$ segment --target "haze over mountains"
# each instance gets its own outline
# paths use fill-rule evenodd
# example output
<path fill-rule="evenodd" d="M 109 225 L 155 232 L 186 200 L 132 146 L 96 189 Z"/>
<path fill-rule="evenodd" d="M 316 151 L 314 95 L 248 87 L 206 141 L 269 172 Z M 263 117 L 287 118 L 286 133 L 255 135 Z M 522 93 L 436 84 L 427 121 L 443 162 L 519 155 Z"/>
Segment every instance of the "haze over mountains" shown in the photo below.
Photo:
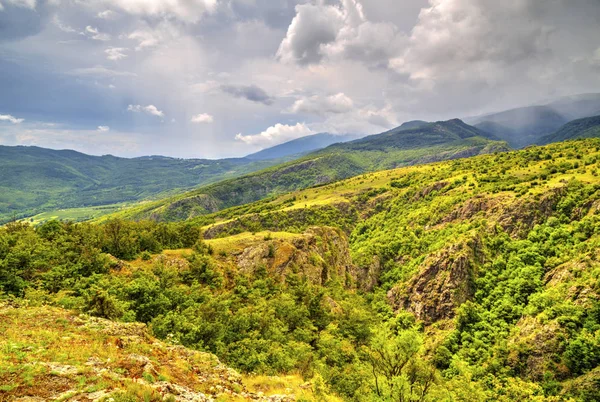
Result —
<path fill-rule="evenodd" d="M 538 143 L 543 137 L 551 134 L 571 120 L 597 115 L 600 110 L 600 94 L 585 94 L 581 95 L 560 98 L 547 104 L 517 108 L 497 113 L 476 117 L 466 118 L 465 122 L 494 135 L 509 143 L 513 148 L 521 148 L 525 146 Z"/>

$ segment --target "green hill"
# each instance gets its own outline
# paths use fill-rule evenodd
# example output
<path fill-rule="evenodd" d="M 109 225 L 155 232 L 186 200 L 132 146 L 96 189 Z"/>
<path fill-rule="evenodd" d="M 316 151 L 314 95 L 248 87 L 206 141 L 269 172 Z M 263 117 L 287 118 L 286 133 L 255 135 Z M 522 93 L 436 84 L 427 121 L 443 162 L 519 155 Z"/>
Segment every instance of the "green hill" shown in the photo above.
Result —
<path fill-rule="evenodd" d="M 10 147 L 0 146 L 0 224 L 14 218 L 24 218 L 41 212 L 59 209 L 96 206 L 143 200 L 167 192 L 180 191 L 229 177 L 234 177 L 272 165 L 275 161 L 252 161 L 245 159 L 207 160 L 189 160 L 161 157 L 147 157 L 130 159 L 107 156 L 98 157 L 67 150 L 60 151 L 35 147 Z"/>
<path fill-rule="evenodd" d="M 566 124 L 553 134 L 543 137 L 540 141 L 541 144 L 545 144 L 581 138 L 600 137 L 600 115 L 592 117 L 575 120 Z"/>
<path fill-rule="evenodd" d="M 118 213 L 119 216 L 135 219 L 150 219 L 164 221 L 182 220 L 259 200 L 291 191 L 329 183 L 368 172 L 421 163 L 466 157 L 481 154 L 508 150 L 506 144 L 485 138 L 486 134 L 458 120 L 451 120 L 444 122 L 430 123 L 414 129 L 406 129 L 398 128 L 382 134 L 369 136 L 359 140 L 333 145 L 293 162 L 273 167 L 238 178 L 224 181 L 167 199 L 130 208 Z"/>
<path fill-rule="evenodd" d="M 0 310 L 0 400 L 27 397 L 81 400 L 100 390 L 117 402 L 135 400 L 163 401 L 169 393 L 200 392 L 225 400 L 267 396 L 274 401 L 287 400 L 269 393 L 279 384 L 299 400 L 389 401 L 598 401 L 600 395 L 600 139 L 592 138 L 369 173 L 175 223 L 135 222 L 113 219 L 104 224 L 51 222 L 35 227 L 15 222 L 0 229 L 0 290 L 7 298 Z M 215 354 L 222 363 L 241 372 L 243 382 L 208 355 L 195 353 L 185 347 Z M 144 334 L 139 324 L 113 324 L 108 320 L 145 323 L 157 341 Z M 53 305 L 77 312 L 70 312 L 42 306 Z"/>

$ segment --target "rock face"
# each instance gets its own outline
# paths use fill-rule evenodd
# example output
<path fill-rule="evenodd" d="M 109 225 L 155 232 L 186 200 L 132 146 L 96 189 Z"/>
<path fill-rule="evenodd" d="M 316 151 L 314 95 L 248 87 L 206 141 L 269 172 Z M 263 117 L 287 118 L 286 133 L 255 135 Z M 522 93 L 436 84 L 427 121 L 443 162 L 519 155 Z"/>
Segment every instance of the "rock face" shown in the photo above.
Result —
<path fill-rule="evenodd" d="M 265 268 L 270 276 L 282 281 L 291 273 L 296 273 L 306 277 L 313 283 L 321 285 L 332 279 L 336 278 L 346 282 L 348 278 L 354 283 L 358 278 L 358 270 L 352 263 L 348 247 L 348 241 L 346 236 L 341 230 L 328 227 L 311 227 L 304 234 L 291 240 L 275 240 L 263 242 L 246 248 L 237 258 L 237 265 L 242 272 L 251 273 L 260 268 Z"/>
<path fill-rule="evenodd" d="M 388 298 L 391 304 L 397 309 L 402 308 L 411 312 L 419 319 L 429 324 L 441 319 L 452 318 L 458 306 L 471 298 L 474 293 L 474 280 L 477 268 L 484 260 L 481 242 L 477 237 L 448 247 L 437 253 L 428 257 L 421 265 L 418 273 L 406 284 L 391 289 L 388 293 Z"/>

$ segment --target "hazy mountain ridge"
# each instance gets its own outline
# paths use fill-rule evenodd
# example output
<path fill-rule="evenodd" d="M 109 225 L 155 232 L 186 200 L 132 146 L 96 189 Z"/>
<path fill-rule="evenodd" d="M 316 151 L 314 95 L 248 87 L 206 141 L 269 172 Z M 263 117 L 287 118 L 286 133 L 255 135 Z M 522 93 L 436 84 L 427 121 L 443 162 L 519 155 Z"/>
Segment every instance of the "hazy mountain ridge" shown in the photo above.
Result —
<path fill-rule="evenodd" d="M 333 144 L 346 142 L 360 137 L 356 135 L 342 135 L 325 133 L 321 133 L 303 137 L 278 145 L 257 152 L 246 156 L 245 158 L 252 160 L 260 160 L 273 159 L 292 156 L 300 156 L 307 153 L 321 149 Z"/>
<path fill-rule="evenodd" d="M 542 138 L 555 132 L 571 120 L 597 115 L 600 108 L 600 94 L 585 94 L 561 98 L 547 104 L 517 108 L 497 113 L 467 118 L 466 122 L 492 134 L 505 141 L 515 148 L 521 148 L 533 144 L 540 143 Z"/>

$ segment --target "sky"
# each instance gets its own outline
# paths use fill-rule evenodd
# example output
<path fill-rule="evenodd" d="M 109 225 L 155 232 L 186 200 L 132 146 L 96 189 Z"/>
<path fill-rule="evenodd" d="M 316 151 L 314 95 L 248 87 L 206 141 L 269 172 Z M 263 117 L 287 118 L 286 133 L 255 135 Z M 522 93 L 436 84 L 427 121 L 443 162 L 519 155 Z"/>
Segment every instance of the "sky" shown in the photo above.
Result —
<path fill-rule="evenodd" d="M 321 132 L 360 134 L 381 133 L 406 121 L 419 119 L 431 121 L 470 116 L 547 101 L 561 96 L 600 91 L 600 0 L 111 0 L 0 0 L 0 145 L 34 145 L 58 149 L 73 149 L 94 155 L 111 154 L 121 156 L 163 155 L 188 158 L 237 157 L 302 136 Z"/>

